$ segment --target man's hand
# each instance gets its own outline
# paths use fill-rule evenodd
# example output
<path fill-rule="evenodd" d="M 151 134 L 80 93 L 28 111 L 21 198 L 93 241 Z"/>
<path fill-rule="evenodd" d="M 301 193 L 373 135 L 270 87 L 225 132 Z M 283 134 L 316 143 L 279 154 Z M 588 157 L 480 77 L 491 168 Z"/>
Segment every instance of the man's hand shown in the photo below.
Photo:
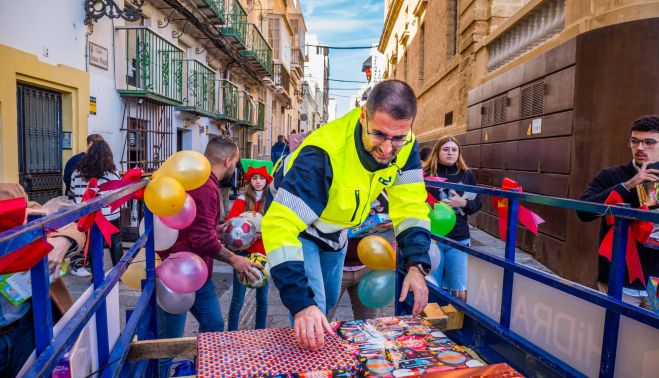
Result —
<path fill-rule="evenodd" d="M 419 315 L 427 305 L 428 301 L 428 289 L 425 280 L 424 275 L 420 272 L 418 267 L 414 266 L 410 266 L 407 274 L 403 282 L 399 302 L 403 302 L 407 296 L 409 291 L 412 291 L 414 295 L 413 315 Z"/>
<path fill-rule="evenodd" d="M 264 268 L 258 263 L 251 262 L 248 258 L 234 254 L 232 258 L 230 263 L 234 270 L 239 274 L 245 275 L 250 281 L 258 280 L 260 278 L 253 272 L 251 268 L 254 267 L 261 269 Z"/>
<path fill-rule="evenodd" d="M 450 198 L 442 200 L 453 208 L 464 208 L 467 204 L 467 200 L 460 196 L 454 190 L 450 190 Z"/>
<path fill-rule="evenodd" d="M 644 162 L 640 170 L 637 174 L 627 181 L 623 183 L 624 187 L 628 190 L 630 190 L 638 185 L 648 181 L 650 182 L 655 181 L 659 181 L 659 170 L 655 169 L 647 169 L 649 162 Z"/>
<path fill-rule="evenodd" d="M 47 240 L 53 247 L 53 250 L 49 252 L 48 257 L 49 274 L 55 273 L 57 278 L 59 275 L 59 270 L 62 263 L 66 254 L 70 248 L 72 244 L 70 240 L 66 237 L 48 237 Z"/>
<path fill-rule="evenodd" d="M 301 345 L 315 351 L 321 349 L 324 345 L 324 331 L 331 335 L 333 332 L 325 316 L 316 305 L 312 305 L 297 313 L 294 318 L 294 329 L 297 342 Z"/>

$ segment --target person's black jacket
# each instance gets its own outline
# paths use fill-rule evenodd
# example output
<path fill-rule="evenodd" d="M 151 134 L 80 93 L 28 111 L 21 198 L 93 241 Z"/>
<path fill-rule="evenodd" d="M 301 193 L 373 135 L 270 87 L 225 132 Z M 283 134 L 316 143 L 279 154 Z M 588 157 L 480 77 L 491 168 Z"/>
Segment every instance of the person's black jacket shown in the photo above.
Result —
<path fill-rule="evenodd" d="M 480 210 L 482 206 L 480 196 L 476 195 L 474 199 L 468 199 L 466 205 L 462 210 L 456 209 L 456 224 L 452 231 L 445 237 L 458 241 L 470 238 L 468 216 L 475 213 Z M 474 175 L 470 170 L 464 171 L 459 171 L 457 165 L 449 166 L 438 165 L 438 172 L 428 173 L 432 176 L 447 178 L 446 182 L 463 184 L 468 185 L 477 185 Z M 450 197 L 448 189 L 431 188 L 427 186 L 427 191 L 436 199 L 440 201 L 444 198 Z M 457 190 L 458 196 L 463 196 L 464 192 Z"/>
<path fill-rule="evenodd" d="M 628 191 L 621 184 L 636 175 L 638 171 L 633 164 L 635 163 L 631 162 L 629 164 L 610 167 L 605 168 L 598 173 L 589 184 L 579 199 L 585 201 L 600 203 L 604 203 L 613 190 L 617 192 L 622 196 L 624 202 L 635 208 L 639 208 L 639 202 L 637 192 L 635 188 Z M 648 276 L 659 276 L 659 251 L 646 247 L 640 243 L 637 243 L 638 252 L 646 282 L 648 281 Z M 592 221 L 601 217 L 599 240 L 600 244 L 611 227 L 606 222 L 606 218 L 593 213 L 581 212 L 577 212 L 578 217 L 585 222 Z M 608 283 L 610 266 L 610 262 L 604 257 L 598 256 L 599 260 L 598 269 L 598 281 L 602 283 Z M 637 280 L 630 285 L 627 268 L 625 265 L 625 273 L 624 286 L 635 289 L 644 290 L 642 283 Z"/>

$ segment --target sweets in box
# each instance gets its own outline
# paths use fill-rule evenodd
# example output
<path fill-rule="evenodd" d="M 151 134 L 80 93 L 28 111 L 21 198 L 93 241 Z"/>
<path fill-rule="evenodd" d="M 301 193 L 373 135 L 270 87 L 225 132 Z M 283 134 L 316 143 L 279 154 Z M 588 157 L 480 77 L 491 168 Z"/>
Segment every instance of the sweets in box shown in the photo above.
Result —
<path fill-rule="evenodd" d="M 379 377 L 399 377 L 446 371 L 462 368 L 484 366 L 481 362 L 469 355 L 466 350 L 449 340 L 443 332 L 431 326 L 429 322 L 417 317 L 406 316 L 402 317 L 393 316 L 373 319 L 364 321 L 347 321 L 341 323 L 338 332 L 357 356 L 364 376 Z"/>
<path fill-rule="evenodd" d="M 325 346 L 319 351 L 313 352 L 297 344 L 293 330 L 289 328 L 250 330 L 241 331 L 202 333 L 197 336 L 198 365 L 197 377 L 307 377 L 350 377 L 358 374 L 358 363 L 354 356 L 337 335 L 325 335 Z"/>

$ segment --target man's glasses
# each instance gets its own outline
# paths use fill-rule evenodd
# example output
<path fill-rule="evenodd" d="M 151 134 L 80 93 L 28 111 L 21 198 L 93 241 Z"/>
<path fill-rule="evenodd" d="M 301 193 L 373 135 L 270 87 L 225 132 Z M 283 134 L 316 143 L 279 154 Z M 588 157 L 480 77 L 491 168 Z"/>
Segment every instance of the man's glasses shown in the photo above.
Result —
<path fill-rule="evenodd" d="M 412 142 L 412 137 L 403 136 L 389 137 L 377 131 L 371 133 L 368 127 L 368 118 L 366 118 L 366 132 L 372 139 L 375 144 L 378 145 L 385 143 L 387 140 L 391 141 L 392 147 L 396 148 L 400 148 Z"/>
<path fill-rule="evenodd" d="M 651 149 L 655 148 L 658 142 L 657 140 L 653 139 L 644 139 L 630 138 L 629 142 L 629 146 L 632 147 L 636 147 L 640 144 L 644 144 L 645 148 Z"/>

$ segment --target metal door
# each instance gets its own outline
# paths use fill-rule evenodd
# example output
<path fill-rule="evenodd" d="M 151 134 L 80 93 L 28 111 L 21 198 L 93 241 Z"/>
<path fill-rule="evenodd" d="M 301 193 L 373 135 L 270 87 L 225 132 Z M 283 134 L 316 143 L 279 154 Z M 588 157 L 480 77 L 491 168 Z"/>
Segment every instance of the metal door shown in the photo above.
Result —
<path fill-rule="evenodd" d="M 21 84 L 17 84 L 18 136 L 18 149 L 19 181 L 26 191 L 30 200 L 38 202 L 42 204 L 53 198 L 62 195 L 62 143 L 61 139 L 62 123 L 62 97 L 61 93 L 46 90 Z"/>

